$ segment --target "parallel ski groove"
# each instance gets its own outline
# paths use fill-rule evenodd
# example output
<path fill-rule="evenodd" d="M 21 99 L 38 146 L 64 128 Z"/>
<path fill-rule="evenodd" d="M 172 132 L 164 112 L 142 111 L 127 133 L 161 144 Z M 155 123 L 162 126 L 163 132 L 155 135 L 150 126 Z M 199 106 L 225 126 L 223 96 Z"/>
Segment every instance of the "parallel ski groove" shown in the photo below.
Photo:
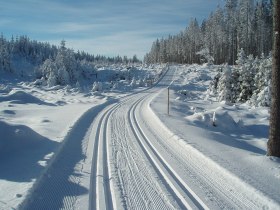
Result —
<path fill-rule="evenodd" d="M 255 209 L 262 208 L 262 204 L 259 197 L 257 202 L 253 198 L 255 193 L 253 191 L 251 195 L 245 194 L 239 191 L 239 184 L 241 188 L 244 186 L 242 182 L 240 183 L 235 176 L 228 174 L 221 175 L 220 173 L 221 171 L 218 166 L 219 165 L 214 164 L 209 169 L 209 164 L 205 169 L 203 162 L 205 162 L 203 155 L 198 157 L 194 154 L 190 155 L 191 159 L 187 158 L 186 153 L 182 151 L 182 155 L 178 156 L 178 148 L 174 150 L 175 141 L 168 141 L 166 137 L 161 134 L 160 135 L 152 129 L 148 132 L 151 132 L 153 136 L 161 136 L 157 140 L 159 141 L 157 146 L 161 145 L 169 153 L 171 157 L 176 157 L 177 167 L 179 166 L 183 170 L 192 177 L 194 177 L 194 181 L 200 181 L 196 185 L 202 186 L 206 189 L 215 189 L 219 196 L 217 204 L 221 208 L 227 208 L 250 209 Z M 150 128 L 145 120 L 140 124 L 146 124 L 146 128 Z M 150 113 L 142 119 L 147 119 L 147 116 L 151 117 L 151 113 Z M 143 116 L 139 113 L 138 117 L 140 118 Z M 144 106 L 142 104 L 136 108 Z M 200 160 L 200 164 L 196 163 Z M 234 183 L 238 184 L 236 187 Z M 206 168 L 209 171 L 205 171 Z M 196 177 L 200 177 L 197 180 Z M 149 103 L 144 105 L 147 106 Z"/>
<path fill-rule="evenodd" d="M 154 176 L 152 180 L 148 177 L 152 174 L 156 175 L 154 168 L 149 167 L 143 162 L 144 164 L 139 163 L 139 157 L 144 157 L 143 161 L 148 161 L 149 161 L 149 165 L 152 164 L 146 156 L 137 142 L 136 138 L 128 118 L 129 118 L 129 111 L 134 103 L 140 98 L 145 98 L 148 94 L 145 92 L 143 96 L 138 94 L 128 98 L 128 100 L 120 102 L 118 107 L 111 112 L 108 119 L 109 123 L 108 126 L 112 132 L 111 142 L 114 148 L 116 148 L 113 158 L 115 165 L 114 165 L 116 172 L 114 175 L 116 175 L 115 182 L 117 185 L 122 198 L 122 209 L 129 209 L 132 207 L 138 209 L 178 209 L 179 205 L 175 203 L 176 207 L 172 203 L 174 200 L 173 194 L 162 194 L 161 188 L 165 189 L 166 192 L 166 187 L 162 184 L 162 180 Z M 121 159 L 118 159 L 118 151 L 121 155 Z M 123 162 L 126 165 L 122 165 Z M 171 195 L 172 199 L 169 198 Z"/>
<path fill-rule="evenodd" d="M 98 209 L 104 208 L 101 203 L 102 200 L 105 200 L 104 204 L 107 210 L 111 210 L 112 209 L 116 209 L 116 204 L 115 197 L 111 194 L 114 192 L 113 185 L 112 181 L 110 177 L 111 170 L 109 161 L 108 140 L 107 135 L 108 125 L 108 121 L 111 115 L 117 108 L 121 106 L 121 104 L 126 102 L 126 101 L 130 100 L 131 96 L 125 99 L 119 103 L 111 106 L 104 111 L 102 115 L 97 117 L 97 121 L 99 121 L 96 131 L 94 147 L 93 155 L 92 159 L 91 176 L 90 180 L 89 205 L 89 210 Z M 101 177 L 102 184 L 98 181 Z M 97 173 L 101 170 L 101 174 Z"/>
<path fill-rule="evenodd" d="M 106 209 L 111 209 L 113 208 L 113 204 L 110 186 L 109 179 L 108 165 L 107 150 L 107 139 L 103 137 L 107 136 L 106 135 L 106 126 L 108 119 L 108 117 L 112 111 L 113 110 L 120 105 L 117 105 L 119 104 L 115 105 L 114 105 L 107 110 L 105 112 L 101 117 L 97 128 L 97 131 L 95 139 L 94 149 L 92 161 L 91 174 L 90 189 L 89 210 L 95 209 L 99 209 L 100 207 L 100 203 L 101 197 L 105 197 L 105 201 Z M 103 175 L 103 184 L 101 187 L 99 182 L 98 181 L 98 177 L 99 175 L 97 171 L 102 170 L 104 174 Z M 104 148 L 103 149 L 102 152 L 102 160 L 100 160 L 100 147 Z M 99 194 L 100 191 L 104 191 L 104 194 L 102 195 Z M 102 161 L 102 165 L 101 166 L 99 165 L 100 161 Z M 99 167 L 102 167 L 102 169 L 99 169 Z M 99 189 L 102 188 L 104 189 Z"/>
<path fill-rule="evenodd" d="M 165 186 L 175 194 L 180 205 L 186 209 L 192 209 L 191 205 L 188 203 L 184 197 L 173 184 L 171 180 L 170 181 L 168 175 L 171 176 L 173 179 L 180 187 L 191 200 L 195 206 L 199 209 L 209 209 L 203 202 L 187 185 L 178 175 L 172 168 L 163 158 L 157 151 L 150 142 L 149 140 L 140 127 L 138 122 L 136 118 L 135 110 L 137 106 L 146 97 L 142 97 L 142 98 L 135 102 L 134 104 L 129 111 L 130 113 L 130 122 L 136 137 L 141 147 L 144 151 L 145 153 L 151 161 L 151 162 L 155 168 L 155 169 L 163 179 L 164 179 L 167 186 Z M 158 164 L 156 160 L 156 159 L 159 161 L 161 165 L 165 168 L 169 175 L 165 174 L 165 173 Z M 153 155 L 150 153 L 148 149 L 143 142 L 143 139 L 150 149 L 152 151 Z M 157 157 L 155 159 L 153 156 Z"/>

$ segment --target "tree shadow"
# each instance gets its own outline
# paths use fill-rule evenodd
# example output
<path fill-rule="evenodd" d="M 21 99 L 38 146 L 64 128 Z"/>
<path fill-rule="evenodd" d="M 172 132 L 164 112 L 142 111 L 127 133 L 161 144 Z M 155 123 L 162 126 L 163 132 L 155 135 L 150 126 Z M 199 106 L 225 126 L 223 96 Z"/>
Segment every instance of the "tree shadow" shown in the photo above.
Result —
<path fill-rule="evenodd" d="M 85 159 L 85 155 L 83 151 L 83 142 L 88 138 L 87 133 L 94 118 L 104 107 L 106 107 L 105 103 L 89 110 L 77 121 L 66 137 L 62 146 L 51 165 L 38 182 L 30 194 L 29 198 L 25 200 L 23 204 L 21 205 L 23 209 L 47 209 L 45 210 L 54 209 L 72 209 L 78 195 L 88 194 L 88 190 L 84 187 L 80 185 L 81 172 L 75 168 L 79 162 Z"/>
<path fill-rule="evenodd" d="M 269 126 L 267 125 L 260 124 L 256 125 L 246 125 L 245 127 L 247 131 L 247 132 L 244 133 L 247 134 L 252 134 L 253 132 L 254 136 L 255 136 L 259 138 L 268 138 L 269 134 Z"/>
<path fill-rule="evenodd" d="M 16 182 L 29 182 L 33 179 L 39 176 L 43 169 L 44 171 L 44 166 L 40 165 L 37 161 L 48 161 L 44 159 L 46 155 L 54 151 L 57 147 L 58 143 L 42 136 L 34 131 L 28 127 L 23 125 L 11 125 L 4 122 L 0 121 L 0 131 L 1 135 L 0 140 L 0 179 Z"/>
<path fill-rule="evenodd" d="M 229 136 L 222 133 L 216 133 L 212 134 L 215 137 L 213 138 L 209 138 L 209 140 L 215 141 L 222 144 L 242 150 L 248 151 L 259 155 L 265 155 L 266 153 L 266 151 L 247 142 L 243 140 L 238 140 L 243 138 L 239 135 L 238 137 L 237 135 L 234 137 Z"/>
<path fill-rule="evenodd" d="M 3 102 L 8 101 L 12 104 L 34 104 L 50 106 L 55 106 L 54 104 L 45 102 L 38 98 L 30 94 L 23 91 L 16 91 L 10 95 L 4 96 L 0 96 L 0 102 Z"/>
<path fill-rule="evenodd" d="M 222 144 L 242 150 L 243 150 L 260 155 L 265 155 L 266 151 L 250 143 L 250 138 L 249 140 L 248 136 L 253 136 L 256 138 L 266 138 L 268 133 L 268 126 L 266 125 L 251 125 L 240 128 L 236 125 L 235 126 L 237 127 L 235 127 L 230 130 L 228 130 L 224 128 L 219 128 L 219 123 L 216 127 L 209 124 L 207 125 L 201 122 L 194 122 L 195 126 L 211 131 L 212 138 L 209 138 L 209 140 L 218 142 L 218 143 Z M 259 130 L 259 132 L 255 131 Z"/>

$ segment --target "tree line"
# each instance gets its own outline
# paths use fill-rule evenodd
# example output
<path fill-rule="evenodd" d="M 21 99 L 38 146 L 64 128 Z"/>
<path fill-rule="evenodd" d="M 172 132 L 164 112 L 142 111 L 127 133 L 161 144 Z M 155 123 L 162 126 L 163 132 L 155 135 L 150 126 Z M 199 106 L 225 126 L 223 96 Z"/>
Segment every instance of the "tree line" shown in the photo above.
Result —
<path fill-rule="evenodd" d="M 216 11 L 212 12 L 208 18 L 204 20 L 200 25 L 196 19 L 192 19 L 185 30 L 176 35 L 165 38 L 158 39 L 152 44 L 150 52 L 145 55 L 144 60 L 145 63 L 164 63 L 168 62 L 185 63 L 202 63 L 201 54 L 197 53 L 203 50 L 211 55 L 215 64 L 227 63 L 231 65 L 235 63 L 239 50 L 243 49 L 246 55 L 261 56 L 264 52 L 264 55 L 268 55 L 272 49 L 272 33 L 273 17 L 272 12 L 273 4 L 271 0 L 225 0 L 225 3 L 223 7 L 218 6 Z"/>
<path fill-rule="evenodd" d="M 58 46 L 52 45 L 47 42 L 41 42 L 34 40 L 32 40 L 26 36 L 17 36 L 16 38 L 12 37 L 10 40 L 6 39 L 1 33 L 0 40 L 0 71 L 10 72 L 14 71 L 13 67 L 13 63 L 16 62 L 18 57 L 24 58 L 35 66 L 39 66 L 43 64 L 47 59 L 55 60 L 60 52 L 64 51 L 71 55 L 75 62 L 79 62 L 83 61 L 83 63 L 88 62 L 95 64 L 106 64 L 123 63 L 127 64 L 140 62 L 136 55 L 133 56 L 133 58 L 129 58 L 126 56 L 122 57 L 120 56 L 112 57 L 108 57 L 101 55 L 94 55 L 81 51 L 74 52 L 74 50 L 70 49 L 65 50 L 65 41 L 63 41 L 63 46 Z M 60 49 L 63 48 L 63 50 Z"/>

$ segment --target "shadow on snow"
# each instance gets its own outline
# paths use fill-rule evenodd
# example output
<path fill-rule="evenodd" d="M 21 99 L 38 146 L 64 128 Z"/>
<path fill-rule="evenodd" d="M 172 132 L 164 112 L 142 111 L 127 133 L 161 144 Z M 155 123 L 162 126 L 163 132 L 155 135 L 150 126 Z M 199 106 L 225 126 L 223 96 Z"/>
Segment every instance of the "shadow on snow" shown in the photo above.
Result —
<path fill-rule="evenodd" d="M 24 209 L 52 209 L 73 208 L 77 196 L 86 194 L 89 192 L 85 187 L 81 186 L 79 182 L 82 175 L 80 169 L 75 168 L 77 164 L 85 159 L 85 155 L 83 149 L 83 141 L 89 138 L 88 133 L 91 128 L 91 124 L 95 116 L 107 105 L 102 104 L 101 105 L 94 107 L 89 110 L 78 120 L 65 139 L 60 151 L 58 153 L 53 162 L 44 175 L 39 181 L 30 196 L 22 205 Z"/>
<path fill-rule="evenodd" d="M 45 156 L 53 151 L 58 147 L 58 143 L 46 138 L 35 132 L 27 126 L 21 125 L 11 125 L 4 122 L 0 121 L 0 131 L 1 135 L 0 140 L 0 179 L 16 182 L 28 182 L 37 177 L 38 177 L 44 168 L 37 162 L 44 160 Z"/>

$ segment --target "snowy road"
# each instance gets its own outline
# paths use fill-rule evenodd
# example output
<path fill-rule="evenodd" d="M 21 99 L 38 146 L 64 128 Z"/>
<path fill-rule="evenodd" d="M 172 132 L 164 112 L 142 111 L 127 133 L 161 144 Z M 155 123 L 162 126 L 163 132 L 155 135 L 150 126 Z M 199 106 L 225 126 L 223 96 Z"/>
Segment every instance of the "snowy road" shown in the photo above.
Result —
<path fill-rule="evenodd" d="M 87 112 L 75 126 L 68 140 L 36 186 L 23 206 L 24 209 L 152 209 L 259 209 L 266 208 L 267 198 L 226 170 L 222 168 L 167 129 L 156 116 L 150 106 L 150 102 L 172 82 L 176 76 L 176 67 L 170 67 L 160 82 L 153 88 L 122 98 L 118 102 L 107 106 L 96 116 L 91 111 Z M 270 208 L 278 207 L 271 203 Z"/>

